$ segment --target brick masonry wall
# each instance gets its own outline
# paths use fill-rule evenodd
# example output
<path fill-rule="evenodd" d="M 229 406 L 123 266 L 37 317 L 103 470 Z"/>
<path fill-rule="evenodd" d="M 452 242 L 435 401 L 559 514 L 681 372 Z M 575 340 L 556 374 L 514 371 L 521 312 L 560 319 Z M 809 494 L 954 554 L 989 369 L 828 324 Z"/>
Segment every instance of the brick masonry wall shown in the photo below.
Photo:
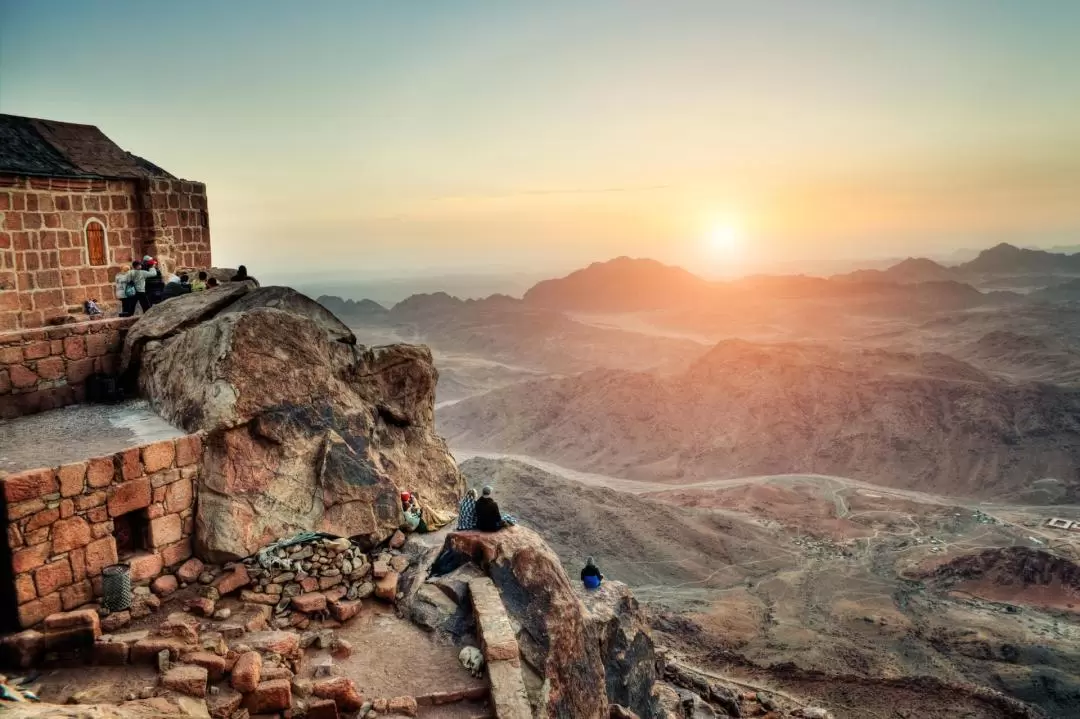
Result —
<path fill-rule="evenodd" d="M 65 317 L 82 314 L 82 303 L 89 298 L 96 299 L 105 311 L 119 311 L 119 302 L 114 298 L 113 279 L 133 260 L 148 254 L 160 257 L 166 273 L 182 268 L 208 268 L 211 264 L 209 225 L 205 184 L 179 180 L 110 180 L 0 176 L 0 331 L 38 327 L 62 321 Z M 90 265 L 85 227 L 93 219 L 105 227 L 107 254 L 105 265 Z"/>
<path fill-rule="evenodd" d="M 202 458 L 201 436 L 189 435 L 63 466 L 24 471 L 1 478 L 7 510 L 7 543 L 11 554 L 20 624 L 25 628 L 36 625 L 51 613 L 73 609 L 101 597 L 103 568 L 118 561 L 113 518 L 144 508 L 149 518 L 148 549 L 128 560 L 134 584 L 144 584 L 191 556 L 195 503 Z"/>
<path fill-rule="evenodd" d="M 142 209 L 142 223 L 149 231 L 146 244 L 146 253 L 156 257 L 171 271 L 209 268 L 212 264 L 206 186 L 200 183 L 183 180 L 156 179 L 140 181 L 140 202 Z"/>
<path fill-rule="evenodd" d="M 77 403 L 85 399 L 85 379 L 95 372 L 113 373 L 118 367 L 120 352 L 127 329 L 136 318 L 116 318 L 0 334 L 0 418 L 11 418 Z"/>
<path fill-rule="evenodd" d="M 143 249 L 137 188 L 135 180 L 106 180 L 14 177 L 2 176 L 0 182 L 0 330 L 37 327 L 69 314 L 82 312 L 82 302 L 88 298 L 98 299 L 104 308 L 118 309 L 112 286 L 113 277 Z M 107 256 L 105 265 L 91 266 L 86 245 L 85 227 L 92 220 L 97 220 L 105 227 Z"/>

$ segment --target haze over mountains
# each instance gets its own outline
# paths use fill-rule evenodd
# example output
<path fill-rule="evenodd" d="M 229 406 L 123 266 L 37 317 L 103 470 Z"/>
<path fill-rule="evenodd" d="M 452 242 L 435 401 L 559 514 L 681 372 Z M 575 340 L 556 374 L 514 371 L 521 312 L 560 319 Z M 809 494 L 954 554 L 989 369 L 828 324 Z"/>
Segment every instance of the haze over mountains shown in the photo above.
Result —
<path fill-rule="evenodd" d="M 596 554 L 614 576 L 627 580 L 654 612 L 654 629 L 704 665 L 759 678 L 840 707 L 837 717 L 887 716 L 898 703 L 931 717 L 982 716 L 960 685 L 1002 691 L 1055 717 L 1080 717 L 1080 659 L 1069 646 L 1080 639 L 1080 533 L 1047 529 L 1049 517 L 1080 518 L 1080 257 L 999 245 L 952 266 L 922 258 L 832 276 L 760 275 L 716 282 L 652 260 L 621 257 L 534 284 L 519 298 L 501 294 L 463 300 L 444 292 L 415 295 L 388 307 L 367 301 L 320 297 L 368 345 L 400 340 L 430 344 L 440 373 L 435 420 L 474 483 L 494 484 L 506 508 L 550 538 L 570 570 L 587 554 Z M 921 683 L 926 676 L 953 683 L 948 690 Z"/>

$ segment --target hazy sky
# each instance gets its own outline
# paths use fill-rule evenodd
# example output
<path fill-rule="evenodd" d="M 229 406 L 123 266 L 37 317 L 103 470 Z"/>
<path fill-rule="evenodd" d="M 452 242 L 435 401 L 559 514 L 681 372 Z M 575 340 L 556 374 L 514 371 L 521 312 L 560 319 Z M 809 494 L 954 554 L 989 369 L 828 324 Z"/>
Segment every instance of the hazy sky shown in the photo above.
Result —
<path fill-rule="evenodd" d="M 342 1 L 0 0 L 0 111 L 96 124 L 123 147 L 209 187 L 215 259 L 221 265 L 244 261 L 255 271 L 430 271 L 483 263 L 535 269 L 627 254 L 652 256 L 710 272 L 767 260 L 915 254 L 1008 241 L 1026 244 L 1080 243 L 1080 2 L 1041 0 L 726 0 Z M 735 234 L 738 250 L 708 247 L 714 227 L 725 244 Z"/>

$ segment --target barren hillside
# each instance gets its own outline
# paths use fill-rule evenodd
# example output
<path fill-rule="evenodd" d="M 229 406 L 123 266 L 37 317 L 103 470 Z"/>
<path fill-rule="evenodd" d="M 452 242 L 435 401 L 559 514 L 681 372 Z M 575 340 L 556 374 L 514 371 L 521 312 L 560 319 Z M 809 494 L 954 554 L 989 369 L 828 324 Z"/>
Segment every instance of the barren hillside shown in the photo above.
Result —
<path fill-rule="evenodd" d="M 1080 392 L 1052 385 L 1008 383 L 947 355 L 840 350 L 817 345 L 762 345 L 729 340 L 719 344 L 683 374 L 669 378 L 647 373 L 593 371 L 577 377 L 524 383 L 465 400 L 441 412 L 438 425 L 453 447 L 533 455 L 579 469 L 674 482 L 764 474 L 811 473 L 843 475 L 890 486 L 928 490 L 958 496 L 994 496 L 1051 476 L 1075 484 L 1080 463 Z"/>

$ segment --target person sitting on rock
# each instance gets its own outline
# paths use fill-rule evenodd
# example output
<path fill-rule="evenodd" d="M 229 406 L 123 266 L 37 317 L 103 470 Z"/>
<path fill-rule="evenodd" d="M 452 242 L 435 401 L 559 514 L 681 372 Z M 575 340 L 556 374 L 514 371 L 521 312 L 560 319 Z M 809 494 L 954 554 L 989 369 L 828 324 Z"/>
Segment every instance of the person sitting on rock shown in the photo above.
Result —
<path fill-rule="evenodd" d="M 185 294 L 189 293 L 193 290 L 189 282 L 189 277 L 187 273 L 183 273 L 178 276 L 174 275 L 166 285 L 164 292 L 162 296 L 162 301 Z"/>
<path fill-rule="evenodd" d="M 209 289 L 217 288 L 220 283 L 216 277 L 210 277 L 207 281 L 206 287 Z"/>
<path fill-rule="evenodd" d="M 191 288 L 193 292 L 199 292 L 203 291 L 207 288 L 208 276 L 206 271 L 199 271 L 197 275 L 197 279 L 191 283 Z"/>
<path fill-rule="evenodd" d="M 236 274 L 231 277 L 231 282 L 245 281 L 249 278 L 246 266 L 244 265 L 240 265 L 237 270 Z"/>
<path fill-rule="evenodd" d="M 407 532 L 418 532 L 425 533 L 429 531 L 422 515 L 422 510 L 419 504 L 418 497 L 407 491 L 401 493 L 402 505 L 405 519 L 402 529 Z"/>
<path fill-rule="evenodd" d="M 465 496 L 460 502 L 457 526 L 457 530 L 461 531 L 472 530 L 476 528 L 476 505 L 478 497 L 478 492 L 474 489 L 469 489 Z"/>
<path fill-rule="evenodd" d="M 482 488 L 481 498 L 476 501 L 475 510 L 475 528 L 481 531 L 494 532 L 508 526 L 516 525 L 516 520 L 513 516 L 501 513 L 497 503 L 491 496 L 493 490 L 489 485 Z"/>
<path fill-rule="evenodd" d="M 593 556 L 588 556 L 585 565 L 581 572 L 581 579 L 586 589 L 593 590 L 599 588 L 604 577 L 603 576 L 596 565 Z"/>

